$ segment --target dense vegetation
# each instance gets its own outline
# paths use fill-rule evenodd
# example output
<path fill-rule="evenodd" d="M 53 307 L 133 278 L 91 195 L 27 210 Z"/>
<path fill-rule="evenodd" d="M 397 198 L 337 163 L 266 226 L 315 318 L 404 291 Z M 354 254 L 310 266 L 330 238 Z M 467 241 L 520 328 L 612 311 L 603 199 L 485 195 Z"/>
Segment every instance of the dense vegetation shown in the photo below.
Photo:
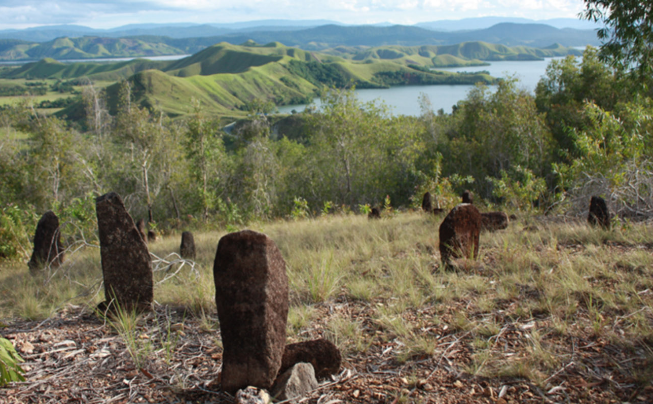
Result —
<path fill-rule="evenodd" d="M 604 195 L 621 216 L 634 217 L 650 214 L 653 206 L 651 117 L 653 106 L 647 93 L 625 76 L 618 75 L 598 60 L 596 51 L 589 48 L 580 64 L 574 57 L 552 62 L 534 97 L 521 89 L 515 80 L 502 80 L 494 92 L 481 84 L 449 114 L 431 111 L 428 98 L 421 99 L 423 110 L 421 117 L 391 116 L 383 105 L 359 103 L 352 92 L 331 90 L 323 94 L 324 109 L 280 118 L 262 115 L 266 102 L 248 103 L 249 118 L 240 120 L 229 134 L 221 130 L 225 122 L 210 117 L 199 100 L 194 100 L 186 117 L 170 120 L 153 101 L 145 107 L 136 102 L 154 82 L 148 76 L 121 82 L 103 93 L 90 85 L 84 87 L 77 121 L 41 116 L 28 105 L 18 105 L 2 111 L 0 160 L 2 221 L 29 229 L 38 215 L 50 208 L 83 228 L 93 228 L 93 197 L 111 190 L 121 193 L 134 217 L 151 216 L 162 228 L 187 223 L 222 225 L 256 218 L 307 215 L 338 210 L 357 210 L 363 205 L 414 206 L 426 190 L 435 195 L 440 206 L 452 206 L 462 188 L 470 188 L 488 204 L 501 204 L 512 210 L 584 210 L 588 194 Z M 20 247 L 6 245 L 4 255 L 21 255 Z M 308 70 L 301 75 L 329 74 L 330 70 Z M 311 63 L 294 61 L 289 65 L 307 66 Z M 13 238 L 5 232 L 2 243 Z"/>

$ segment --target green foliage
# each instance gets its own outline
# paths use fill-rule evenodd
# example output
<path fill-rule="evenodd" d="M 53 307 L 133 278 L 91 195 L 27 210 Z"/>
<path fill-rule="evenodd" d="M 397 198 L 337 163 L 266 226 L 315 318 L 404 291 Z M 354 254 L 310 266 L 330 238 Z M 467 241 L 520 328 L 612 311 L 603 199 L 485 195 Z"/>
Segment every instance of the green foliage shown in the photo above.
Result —
<path fill-rule="evenodd" d="M 493 195 L 503 201 L 505 205 L 518 210 L 532 211 L 533 203 L 543 197 L 547 191 L 545 179 L 536 177 L 530 170 L 521 167 L 517 165 L 511 168 L 511 172 L 501 171 L 501 179 L 487 178 L 493 185 Z"/>
<path fill-rule="evenodd" d="M 601 53 L 602 59 L 608 61 L 611 66 L 620 71 L 632 71 L 641 80 L 650 80 L 653 69 L 653 55 L 650 50 L 653 45 L 653 13 L 649 2 L 637 0 L 584 0 L 585 9 L 581 16 L 586 19 L 602 23 L 606 26 L 598 30 L 597 36 L 602 40 Z"/>
<path fill-rule="evenodd" d="M 26 381 L 22 374 L 23 371 L 18 364 L 19 363 L 24 361 L 15 350 L 10 341 L 0 337 L 0 387 L 3 387 L 11 382 Z"/>
<path fill-rule="evenodd" d="M 287 67 L 290 72 L 299 76 L 316 86 L 320 87 L 325 86 L 330 87 L 343 88 L 350 84 L 349 78 L 334 64 L 314 62 L 316 61 L 304 62 L 291 60 Z"/>
<path fill-rule="evenodd" d="M 296 197 L 294 200 L 294 207 L 290 214 L 291 218 L 295 220 L 302 219 L 309 217 L 310 213 L 309 206 L 308 208 L 308 203 L 304 198 L 300 197 Z"/>
<path fill-rule="evenodd" d="M 30 238 L 34 231 L 38 218 L 32 212 L 20 208 L 16 205 L 10 205 L 0 209 L 0 260 L 25 260 L 30 258 Z"/>

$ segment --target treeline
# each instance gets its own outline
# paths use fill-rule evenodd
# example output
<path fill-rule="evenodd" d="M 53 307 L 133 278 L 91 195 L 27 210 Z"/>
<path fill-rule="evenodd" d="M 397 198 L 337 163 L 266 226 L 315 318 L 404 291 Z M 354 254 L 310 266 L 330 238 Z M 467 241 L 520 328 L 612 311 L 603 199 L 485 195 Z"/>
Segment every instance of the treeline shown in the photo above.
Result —
<path fill-rule="evenodd" d="M 25 104 L 0 113 L 0 203 L 4 233 L 0 233 L 0 252 L 9 227 L 33 221 L 46 210 L 53 209 L 66 220 L 76 222 L 76 229 L 93 229 L 94 211 L 93 197 L 113 190 L 121 194 L 134 218 L 146 217 L 161 227 L 198 224 L 221 226 L 249 220 L 358 210 L 367 205 L 417 206 L 424 192 L 431 191 L 440 207 L 452 207 L 462 189 L 471 189 L 487 204 L 505 206 L 508 210 L 572 211 L 585 209 L 589 195 L 602 195 L 620 215 L 633 218 L 653 213 L 653 138 L 653 104 L 642 84 L 613 73 L 589 49 L 580 64 L 572 57 L 551 63 L 534 96 L 520 89 L 517 80 L 502 80 L 495 89 L 479 85 L 448 114 L 432 111 L 428 97 L 421 97 L 423 111 L 420 117 L 394 116 L 382 105 L 359 102 L 352 91 L 330 91 L 323 95 L 323 108 L 281 118 L 260 114 L 260 108 L 252 104 L 250 118 L 229 126 L 229 134 L 222 129 L 225 123 L 205 115 L 199 102 L 193 101 L 193 114 L 173 121 L 155 108 L 144 109 L 134 105 L 128 81 L 121 84 L 118 112 L 112 116 L 107 111 L 102 93 L 87 85 L 83 93 L 85 121 L 71 122 L 37 115 Z M 7 247 L 3 255 L 13 255 Z"/>

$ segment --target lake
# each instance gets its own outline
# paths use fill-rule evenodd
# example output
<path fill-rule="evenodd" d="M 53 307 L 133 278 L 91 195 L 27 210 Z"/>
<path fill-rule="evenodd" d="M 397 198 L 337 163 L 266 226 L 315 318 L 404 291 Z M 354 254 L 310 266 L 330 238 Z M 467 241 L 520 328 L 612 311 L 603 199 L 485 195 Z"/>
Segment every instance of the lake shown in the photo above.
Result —
<path fill-rule="evenodd" d="M 434 111 L 442 109 L 449 114 L 452 110 L 452 106 L 461 100 L 466 98 L 468 91 L 474 86 L 470 85 L 419 85 L 417 86 L 399 86 L 386 89 L 361 89 L 356 91 L 359 100 L 365 102 L 380 100 L 390 107 L 394 114 L 418 116 L 421 112 L 418 100 L 421 92 L 429 96 Z M 560 58 L 547 58 L 541 61 L 509 61 L 493 62 L 488 66 L 446 68 L 436 69 L 456 72 L 461 71 L 474 72 L 486 70 L 494 77 L 505 77 L 513 74 L 519 81 L 519 87 L 533 93 L 539 80 L 545 73 L 547 66 L 552 59 L 562 59 Z M 299 112 L 303 111 L 306 105 L 278 106 L 279 113 L 291 113 L 293 109 Z M 320 107 L 319 97 L 313 101 L 315 106 Z"/>

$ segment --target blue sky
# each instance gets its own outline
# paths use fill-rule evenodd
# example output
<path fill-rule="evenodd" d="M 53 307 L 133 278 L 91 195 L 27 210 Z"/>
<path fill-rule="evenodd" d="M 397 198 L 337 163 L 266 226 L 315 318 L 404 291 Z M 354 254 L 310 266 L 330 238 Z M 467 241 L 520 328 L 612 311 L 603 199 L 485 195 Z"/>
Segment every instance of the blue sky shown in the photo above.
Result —
<path fill-rule="evenodd" d="M 0 0 L 0 29 L 21 28 L 44 25 L 75 24 L 98 28 L 111 28 L 132 23 L 168 23 L 181 22 L 204 23 L 224 23 L 268 19 L 289 19 L 298 20 L 325 19 L 354 24 L 365 24 L 383 22 L 406 24 L 447 19 L 457 19 L 488 16 L 522 17 L 537 20 L 553 18 L 576 18 L 583 7 L 583 0 L 301 0 L 118 0 L 114 1 L 98 0 L 50 0 L 46 1 L 28 0 Z"/>

